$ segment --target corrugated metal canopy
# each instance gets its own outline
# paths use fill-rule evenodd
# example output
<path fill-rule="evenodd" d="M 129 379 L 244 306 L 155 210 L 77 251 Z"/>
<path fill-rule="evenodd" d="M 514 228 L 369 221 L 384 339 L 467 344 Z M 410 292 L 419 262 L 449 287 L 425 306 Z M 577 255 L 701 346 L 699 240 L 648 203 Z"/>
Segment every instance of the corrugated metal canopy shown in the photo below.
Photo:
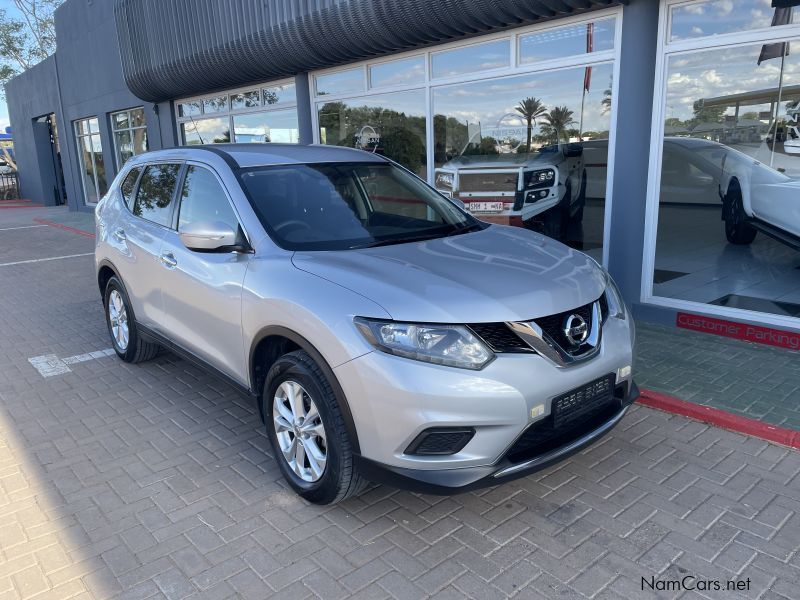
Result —
<path fill-rule="evenodd" d="M 178 0 L 116 0 L 115 12 L 125 80 L 132 92 L 144 100 L 153 102 L 285 76 L 517 26 L 543 21 L 622 3 L 616 0 Z"/>

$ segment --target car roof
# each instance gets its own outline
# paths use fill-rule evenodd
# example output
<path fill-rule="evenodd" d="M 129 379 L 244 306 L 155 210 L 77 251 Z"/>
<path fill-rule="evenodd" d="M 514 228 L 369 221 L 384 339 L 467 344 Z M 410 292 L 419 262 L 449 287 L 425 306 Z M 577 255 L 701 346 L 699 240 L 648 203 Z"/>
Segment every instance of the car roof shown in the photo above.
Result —
<path fill-rule="evenodd" d="M 385 158 L 376 154 L 352 148 L 314 144 L 308 145 L 281 143 L 227 143 L 190 146 L 183 146 L 176 148 L 152 151 L 136 156 L 137 162 L 144 162 L 158 160 L 189 160 L 193 159 L 202 160 L 212 153 L 222 157 L 229 164 L 234 163 L 236 167 L 244 168 L 283 164 L 308 164 L 334 162 L 386 162 Z"/>
<path fill-rule="evenodd" d="M 711 147 L 720 147 L 723 145 L 713 141 L 707 140 L 703 138 L 698 138 L 678 136 L 665 136 L 664 142 L 688 148 Z"/>

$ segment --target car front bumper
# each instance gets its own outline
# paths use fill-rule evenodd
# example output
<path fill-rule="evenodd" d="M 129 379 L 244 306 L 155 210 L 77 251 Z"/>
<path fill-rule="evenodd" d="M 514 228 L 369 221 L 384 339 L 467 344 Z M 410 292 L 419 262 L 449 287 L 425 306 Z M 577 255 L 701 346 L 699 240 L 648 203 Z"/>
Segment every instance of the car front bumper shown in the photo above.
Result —
<path fill-rule="evenodd" d="M 639 394 L 638 386 L 631 380 L 625 387 L 625 396 L 619 399 L 619 404 L 608 418 L 586 430 L 581 431 L 573 436 L 567 434 L 562 443 L 542 453 L 519 462 L 512 462 L 507 455 L 492 465 L 438 470 L 407 468 L 387 465 L 358 455 L 354 457 L 357 466 L 361 474 L 369 480 L 420 493 L 446 495 L 502 484 L 531 474 L 567 458 L 602 438 L 614 428 L 622 419 Z"/>
<path fill-rule="evenodd" d="M 619 406 L 603 405 L 603 412 L 590 424 L 598 427 L 628 406 L 637 397 L 632 372 L 634 333 L 632 320 L 610 317 L 605 323 L 599 352 L 590 359 L 561 369 L 539 354 L 498 354 L 495 360 L 478 372 L 426 363 L 374 351 L 340 365 L 333 370 L 349 405 L 358 439 L 359 459 L 366 476 L 382 480 L 381 471 L 396 485 L 418 481 L 439 482 L 443 491 L 468 486 L 488 476 L 498 483 L 522 471 L 529 472 L 566 455 L 570 450 L 554 451 L 590 434 L 589 430 L 576 432 L 572 439 L 565 439 L 555 427 L 553 404 L 559 396 L 605 378 L 614 392 L 612 400 Z M 431 428 L 458 428 L 475 430 L 468 443 L 452 454 L 424 455 L 410 450 L 415 440 Z M 527 430 L 530 447 L 523 453 L 513 451 Z M 530 463 L 525 469 L 509 468 L 535 457 L 534 453 L 550 457 Z M 537 444 L 539 430 L 547 437 L 547 444 Z M 603 434 L 599 432 L 587 439 L 586 444 Z"/>

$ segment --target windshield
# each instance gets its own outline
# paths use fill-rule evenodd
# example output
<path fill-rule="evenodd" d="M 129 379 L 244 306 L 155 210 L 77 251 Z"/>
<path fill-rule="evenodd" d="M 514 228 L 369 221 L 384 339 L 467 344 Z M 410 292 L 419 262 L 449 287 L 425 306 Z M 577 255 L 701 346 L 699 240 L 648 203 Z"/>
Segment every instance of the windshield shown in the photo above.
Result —
<path fill-rule="evenodd" d="M 286 165 L 252 168 L 240 172 L 243 186 L 262 224 L 281 247 L 292 250 L 341 250 L 395 244 L 454 235 L 482 228 L 482 224 L 437 193 L 416 177 L 393 164 L 359 163 L 324 163 L 308 165 Z"/>

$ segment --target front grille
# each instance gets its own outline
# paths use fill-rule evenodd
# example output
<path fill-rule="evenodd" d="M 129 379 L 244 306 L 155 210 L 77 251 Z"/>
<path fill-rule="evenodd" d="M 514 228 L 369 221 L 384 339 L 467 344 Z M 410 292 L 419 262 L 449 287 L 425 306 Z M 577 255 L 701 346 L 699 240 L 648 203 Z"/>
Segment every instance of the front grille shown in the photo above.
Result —
<path fill-rule="evenodd" d="M 550 339 L 558 345 L 564 351 L 572 355 L 580 354 L 586 350 L 582 346 L 575 348 L 572 343 L 568 340 L 564 332 L 564 325 L 567 318 L 571 315 L 578 315 L 582 317 L 589 327 L 591 332 L 591 328 L 598 325 L 592 322 L 592 307 L 594 303 L 590 303 L 581 307 L 556 314 L 534 319 L 534 321 Z"/>
<path fill-rule="evenodd" d="M 482 323 L 469 325 L 467 326 L 495 352 L 532 352 L 532 349 L 523 342 L 521 338 L 514 333 L 505 323 Z"/>
<path fill-rule="evenodd" d="M 621 410 L 620 394 L 624 395 L 624 390 L 614 393 L 614 373 L 555 398 L 551 405 L 551 415 L 533 424 L 524 431 L 508 451 L 506 457 L 513 463 L 522 462 L 556 449 L 569 443 L 601 426 Z M 581 403 L 575 400 L 583 397 Z"/>
<path fill-rule="evenodd" d="M 514 172 L 482 173 L 483 174 L 464 172 L 459 172 L 459 192 L 516 192 L 518 181 L 518 174 Z"/>

